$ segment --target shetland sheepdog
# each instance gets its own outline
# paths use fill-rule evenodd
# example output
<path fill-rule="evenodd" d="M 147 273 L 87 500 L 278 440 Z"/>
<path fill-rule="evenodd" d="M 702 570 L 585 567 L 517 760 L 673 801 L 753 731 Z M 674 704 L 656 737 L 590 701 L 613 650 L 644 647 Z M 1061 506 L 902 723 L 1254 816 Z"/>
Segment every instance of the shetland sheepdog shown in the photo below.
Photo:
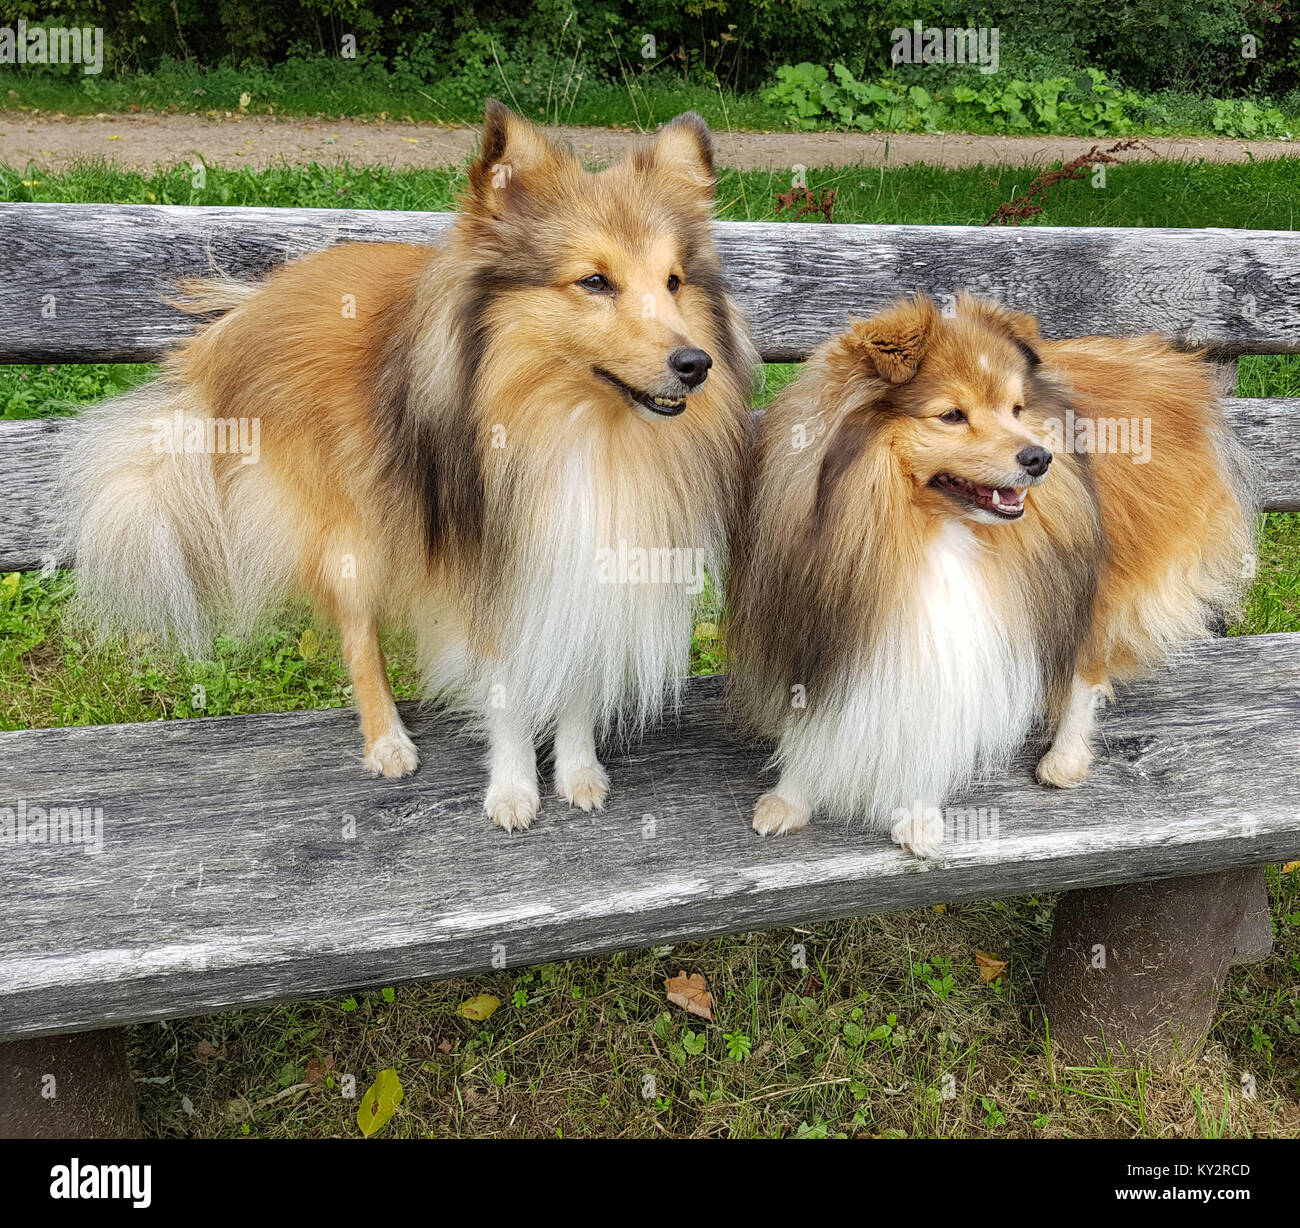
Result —
<path fill-rule="evenodd" d="M 198 652 L 215 631 L 245 632 L 287 597 L 304 596 L 338 626 L 360 716 L 365 768 L 391 778 L 415 772 L 420 757 L 395 708 L 378 635 L 381 626 L 413 627 L 427 688 L 480 728 L 489 742 L 486 814 L 507 831 L 527 828 L 540 809 L 535 745 L 553 741 L 555 793 L 584 811 L 603 806 L 609 786 L 595 740 L 610 731 L 631 734 L 670 703 L 690 651 L 692 598 L 704 569 L 715 573 L 739 518 L 756 353 L 726 292 L 711 235 L 715 177 L 709 130 L 696 114 L 681 115 L 617 165 L 595 174 L 533 124 L 491 101 L 466 193 L 447 237 L 432 246 L 350 243 L 296 260 L 253 285 L 219 278 L 185 286 L 190 309 L 219 315 L 172 355 L 158 381 L 103 405 L 83 422 L 68 462 L 73 499 L 66 511 L 82 606 L 105 634 L 146 631 Z M 211 446 L 248 420 L 256 424 L 257 451 Z"/>
<path fill-rule="evenodd" d="M 975 778 L 1004 766 L 1043 716 L 1055 735 L 1036 767 L 1039 783 L 1064 789 L 1079 786 L 1089 771 L 1094 711 L 1115 682 L 1151 669 L 1180 644 L 1207 635 L 1222 612 L 1234 606 L 1252 570 L 1253 526 L 1247 469 L 1216 404 L 1211 366 L 1155 337 L 1042 341 L 1034 318 L 964 295 L 947 316 L 926 296 L 900 303 L 825 343 L 765 413 L 749 516 L 729 586 L 729 649 L 741 708 L 751 728 L 775 741 L 779 783 L 756 803 L 752 826 L 766 836 L 800 829 L 814 813 L 867 818 L 917 855 L 936 855 L 944 837 L 943 800 Z"/>

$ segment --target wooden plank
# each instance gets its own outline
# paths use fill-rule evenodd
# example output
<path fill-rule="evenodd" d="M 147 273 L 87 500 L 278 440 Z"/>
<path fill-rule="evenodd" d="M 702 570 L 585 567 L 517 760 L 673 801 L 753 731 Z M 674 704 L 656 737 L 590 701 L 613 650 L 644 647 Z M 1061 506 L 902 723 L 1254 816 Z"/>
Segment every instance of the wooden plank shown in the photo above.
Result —
<path fill-rule="evenodd" d="M 55 488 L 59 480 L 59 438 L 67 423 L 67 419 L 39 419 L 22 421 L 0 421 L 0 571 L 49 569 L 58 564 L 61 553 L 52 519 Z"/>
<path fill-rule="evenodd" d="M 1020 755 L 1008 775 L 973 789 L 960 802 L 983 812 L 938 864 L 918 863 L 883 835 L 823 821 L 789 838 L 762 841 L 748 827 L 750 808 L 764 785 L 761 754 L 724 733 L 720 679 L 694 680 L 676 726 L 609 760 L 614 789 L 608 811 L 587 817 L 548 798 L 532 832 L 512 837 L 491 826 L 479 810 L 484 781 L 481 749 L 434 715 L 406 708 L 425 766 L 410 780 L 370 780 L 360 770 L 355 716 L 344 710 L 0 734 L 0 799 L 6 804 L 102 808 L 102 852 L 70 844 L 0 844 L 0 1037 L 74 1031 L 466 973 L 725 933 L 778 928 L 795 922 L 1252 866 L 1295 856 L 1300 842 L 1300 635 L 1214 641 L 1192 648 L 1163 674 L 1129 690 L 1102 717 L 1098 762 L 1085 788 L 1065 793 L 1032 784 L 1033 750 Z"/>
<path fill-rule="evenodd" d="M 0 490 L 3 494 L 4 515 L 0 519 L 0 571 L 34 569 L 69 563 L 60 553 L 49 518 L 55 486 L 62 479 L 58 473 L 59 439 L 68 419 L 0 422 Z M 1257 462 L 1263 511 L 1300 511 L 1300 398 L 1227 398 L 1223 404 L 1239 436 Z"/>
<path fill-rule="evenodd" d="M 1162 331 L 1189 344 L 1211 344 L 1224 354 L 1300 351 L 1300 237 L 1284 232 L 1115 228 L 882 226 L 722 222 L 716 230 L 729 278 L 751 321 L 759 348 L 769 361 L 796 361 L 853 315 L 866 315 L 900 294 L 918 289 L 945 296 L 967 288 L 1039 315 L 1047 337 Z M 20 203 L 0 205 L 0 362 L 148 361 L 159 357 L 194 324 L 162 301 L 175 278 L 219 268 L 235 276 L 257 276 L 291 256 L 346 240 L 434 241 L 450 215 L 418 212 Z"/>

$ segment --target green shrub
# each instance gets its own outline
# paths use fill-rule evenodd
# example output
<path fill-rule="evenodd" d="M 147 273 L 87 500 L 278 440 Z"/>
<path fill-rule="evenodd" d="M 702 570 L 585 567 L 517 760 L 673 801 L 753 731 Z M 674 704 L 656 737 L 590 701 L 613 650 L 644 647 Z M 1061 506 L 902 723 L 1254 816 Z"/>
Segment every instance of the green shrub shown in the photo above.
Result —
<path fill-rule="evenodd" d="M 830 69 L 807 62 L 776 69 L 777 82 L 762 97 L 784 108 L 790 123 L 805 130 L 821 127 L 829 121 L 841 127 L 864 130 L 927 131 L 959 130 L 1016 133 L 1075 133 L 1100 136 L 1124 135 L 1138 128 L 1159 128 L 1164 113 L 1157 101 L 1116 85 L 1094 67 L 1076 77 L 1055 77 L 1038 81 L 979 77 L 933 89 L 909 83 L 895 72 L 870 80 L 859 80 L 840 62 Z M 1288 136 L 1285 116 L 1277 107 L 1263 107 L 1250 100 L 1214 100 L 1214 129 L 1226 136 Z"/>
<path fill-rule="evenodd" d="M 808 61 L 841 62 L 859 78 L 870 79 L 889 69 L 890 30 L 920 16 L 928 27 L 999 27 L 1003 75 L 1023 80 L 1070 76 L 1091 65 L 1131 89 L 1149 92 L 1170 89 L 1206 96 L 1280 96 L 1300 86 L 1300 5 L 1264 0 L 1025 0 L 1003 7 L 986 0 L 929 0 L 923 11 L 902 12 L 893 0 L 537 0 L 529 5 L 490 0 L 206 0 L 59 0 L 45 4 L 0 0 L 0 15 L 55 24 L 90 24 L 104 27 L 110 66 L 118 70 L 155 71 L 166 57 L 209 68 L 223 63 L 280 65 L 293 58 L 338 57 L 345 34 L 357 40 L 357 62 L 378 64 L 424 86 L 456 78 L 468 96 L 500 81 L 495 60 L 528 91 L 544 95 L 557 62 L 592 83 L 616 84 L 643 70 L 673 75 L 679 81 L 750 91 L 770 82 L 779 65 Z M 930 90 L 931 68 L 925 82 L 904 71 L 901 80 Z M 1243 55 L 1243 36 L 1255 38 L 1254 57 Z M 646 35 L 654 37 L 654 53 L 643 57 Z"/>

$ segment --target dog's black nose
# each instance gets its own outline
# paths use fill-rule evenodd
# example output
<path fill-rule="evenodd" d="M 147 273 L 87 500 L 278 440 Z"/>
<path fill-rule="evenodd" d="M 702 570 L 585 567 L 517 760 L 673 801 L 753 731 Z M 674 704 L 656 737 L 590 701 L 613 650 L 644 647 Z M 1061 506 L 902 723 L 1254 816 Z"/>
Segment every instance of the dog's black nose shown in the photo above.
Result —
<path fill-rule="evenodd" d="M 668 364 L 683 384 L 693 389 L 704 381 L 712 364 L 711 356 L 703 350 L 691 348 L 681 348 L 674 351 L 668 358 Z"/>
<path fill-rule="evenodd" d="M 1017 454 L 1016 459 L 1022 466 L 1027 473 L 1034 477 L 1040 476 L 1046 472 L 1052 460 L 1052 454 L 1046 449 L 1040 446 L 1034 445 L 1025 448 Z"/>

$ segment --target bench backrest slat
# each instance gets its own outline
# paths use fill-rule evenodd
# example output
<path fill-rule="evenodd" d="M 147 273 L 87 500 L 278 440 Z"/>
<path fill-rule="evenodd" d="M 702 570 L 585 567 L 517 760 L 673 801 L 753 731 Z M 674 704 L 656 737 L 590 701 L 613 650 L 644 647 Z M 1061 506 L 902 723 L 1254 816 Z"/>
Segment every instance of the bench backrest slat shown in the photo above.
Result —
<path fill-rule="evenodd" d="M 1112 228 L 886 226 L 720 222 L 716 230 L 729 281 L 750 320 L 761 352 L 767 361 L 797 361 L 852 316 L 866 315 L 907 291 L 950 295 L 967 288 L 1038 315 L 1046 337 L 1162 331 L 1190 345 L 1210 345 L 1220 354 L 1300 352 L 1300 237 L 1281 232 Z M 193 328 L 193 321 L 163 302 L 177 277 L 219 269 L 234 276 L 258 276 L 289 258 L 345 240 L 432 242 L 450 222 L 445 213 L 124 205 L 0 204 L 0 362 L 146 361 L 156 359 Z"/>

